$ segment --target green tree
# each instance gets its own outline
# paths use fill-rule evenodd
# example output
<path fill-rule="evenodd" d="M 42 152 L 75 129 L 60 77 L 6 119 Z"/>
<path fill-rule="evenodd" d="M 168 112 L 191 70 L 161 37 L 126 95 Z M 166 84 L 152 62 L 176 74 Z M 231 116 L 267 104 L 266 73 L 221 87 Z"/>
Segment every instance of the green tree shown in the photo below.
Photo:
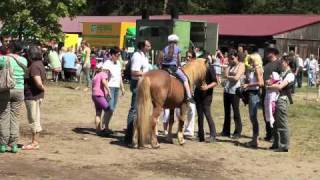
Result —
<path fill-rule="evenodd" d="M 0 20 L 3 24 L 1 34 L 9 34 L 20 39 L 35 39 L 42 40 L 57 39 L 62 36 L 61 27 L 58 20 L 62 17 L 72 17 L 82 12 L 86 6 L 86 0 L 2 0 L 0 3 Z"/>

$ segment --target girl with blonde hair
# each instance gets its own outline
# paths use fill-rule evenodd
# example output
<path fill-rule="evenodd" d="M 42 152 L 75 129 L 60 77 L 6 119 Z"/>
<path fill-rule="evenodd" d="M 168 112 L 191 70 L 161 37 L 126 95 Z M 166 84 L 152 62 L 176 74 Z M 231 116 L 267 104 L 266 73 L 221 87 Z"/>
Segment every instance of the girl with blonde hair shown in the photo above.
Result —
<path fill-rule="evenodd" d="M 254 53 L 250 55 L 248 61 L 252 68 L 249 71 L 246 76 L 247 83 L 243 85 L 246 91 L 249 95 L 249 112 L 250 120 L 252 124 L 253 128 L 253 133 L 252 140 L 246 144 L 246 145 L 250 147 L 257 148 L 258 147 L 259 125 L 258 126 L 257 112 L 260 101 L 260 95 L 259 97 L 260 87 L 264 86 L 263 77 L 262 60 L 261 56 L 257 53 Z"/>

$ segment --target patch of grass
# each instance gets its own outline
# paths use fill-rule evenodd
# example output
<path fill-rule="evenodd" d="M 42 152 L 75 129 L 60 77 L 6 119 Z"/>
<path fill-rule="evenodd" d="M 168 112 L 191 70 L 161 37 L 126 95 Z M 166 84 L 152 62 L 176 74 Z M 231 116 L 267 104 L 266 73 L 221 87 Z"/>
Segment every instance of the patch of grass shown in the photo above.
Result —
<path fill-rule="evenodd" d="M 289 107 L 289 122 L 291 134 L 291 146 L 295 149 L 297 153 L 304 155 L 312 155 L 319 156 L 320 154 L 320 122 L 319 124 L 320 116 L 320 105 L 318 102 L 314 102 L 297 98 L 294 104 Z"/>

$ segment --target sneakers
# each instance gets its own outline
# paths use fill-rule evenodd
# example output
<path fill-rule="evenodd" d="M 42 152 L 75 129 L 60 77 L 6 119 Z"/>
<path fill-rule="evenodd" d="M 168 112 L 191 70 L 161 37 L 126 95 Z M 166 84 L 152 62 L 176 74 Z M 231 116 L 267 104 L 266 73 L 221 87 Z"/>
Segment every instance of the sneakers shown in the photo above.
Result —
<path fill-rule="evenodd" d="M 18 151 L 18 145 L 16 144 L 12 144 L 11 147 L 11 152 L 13 153 L 17 153 Z M 7 145 L 0 145 L 0 153 L 5 153 L 7 150 Z"/>
<path fill-rule="evenodd" d="M 232 134 L 234 135 L 230 138 L 235 139 L 240 139 L 241 135 L 239 134 Z"/>
<path fill-rule="evenodd" d="M 279 148 L 274 151 L 276 152 L 288 152 L 290 151 L 286 148 Z"/>
<path fill-rule="evenodd" d="M 268 141 L 272 141 L 273 137 L 271 136 L 267 136 L 263 138 L 265 139 L 263 140 Z"/>
<path fill-rule="evenodd" d="M 273 150 L 275 150 L 279 148 L 277 145 L 273 145 L 268 149 Z"/>
<path fill-rule="evenodd" d="M 246 147 L 253 148 L 258 148 L 258 142 L 256 141 L 252 141 L 254 140 L 250 141 L 246 143 L 245 144 Z"/>
<path fill-rule="evenodd" d="M 0 153 L 5 153 L 7 149 L 7 146 L 5 145 L 0 145 Z"/>
<path fill-rule="evenodd" d="M 12 144 L 11 149 L 12 154 L 13 153 L 17 153 L 18 152 L 18 148 L 17 144 Z"/>

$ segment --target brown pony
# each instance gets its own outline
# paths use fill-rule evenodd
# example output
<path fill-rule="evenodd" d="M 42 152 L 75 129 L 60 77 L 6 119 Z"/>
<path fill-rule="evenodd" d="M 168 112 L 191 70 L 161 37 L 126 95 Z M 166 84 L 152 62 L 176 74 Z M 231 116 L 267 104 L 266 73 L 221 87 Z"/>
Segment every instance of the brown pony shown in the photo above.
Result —
<path fill-rule="evenodd" d="M 134 122 L 133 147 L 143 147 L 145 143 L 149 143 L 151 139 L 151 146 L 158 149 L 159 145 L 156 135 L 158 119 L 163 108 L 168 108 L 172 110 L 177 107 L 181 109 L 179 117 L 178 135 L 177 135 L 179 144 L 184 144 L 183 133 L 182 133 L 185 120 L 187 119 L 188 102 L 186 102 L 184 97 L 185 91 L 182 83 L 176 78 L 169 75 L 165 70 L 154 70 L 148 72 L 142 76 L 138 83 L 137 92 L 137 118 Z M 188 77 L 191 87 L 196 83 L 203 82 L 207 69 L 207 64 L 205 59 L 197 59 L 186 64 L 182 69 Z M 174 120 L 170 117 L 168 135 L 168 140 L 172 143 L 172 127 Z"/>

